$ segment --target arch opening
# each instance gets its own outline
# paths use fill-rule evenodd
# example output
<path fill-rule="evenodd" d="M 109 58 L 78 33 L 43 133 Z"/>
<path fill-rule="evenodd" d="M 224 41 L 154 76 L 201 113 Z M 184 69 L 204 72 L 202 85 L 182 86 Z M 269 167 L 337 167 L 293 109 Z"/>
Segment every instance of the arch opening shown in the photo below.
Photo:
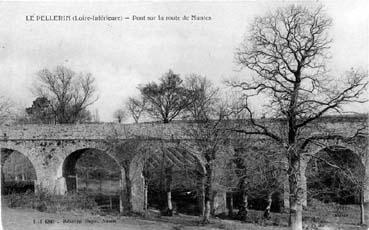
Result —
<path fill-rule="evenodd" d="M 143 166 L 143 175 L 145 179 L 145 204 L 146 208 L 160 210 L 164 214 L 170 215 L 174 212 L 192 215 L 199 215 L 201 212 L 201 183 L 203 175 L 202 167 L 194 155 L 182 148 L 174 147 L 167 147 L 165 148 L 158 149 L 147 157 Z M 170 208 L 168 202 L 170 202 L 172 207 Z"/>
<path fill-rule="evenodd" d="M 307 192 L 307 201 L 308 207 L 325 207 L 327 215 L 338 215 L 340 221 L 344 219 L 343 217 L 351 216 L 350 220 L 355 220 L 357 224 L 361 215 L 362 209 L 364 189 L 365 167 L 360 159 L 360 157 L 351 150 L 347 148 L 339 146 L 329 146 L 319 151 L 311 158 L 307 164 L 306 172 Z"/>
<path fill-rule="evenodd" d="M 1 148 L 1 194 L 20 193 L 24 193 L 28 191 L 35 192 L 35 181 L 37 180 L 36 171 L 34 166 L 27 156 L 16 150 L 12 149 L 5 148 Z"/>
<path fill-rule="evenodd" d="M 238 146 L 234 149 L 235 153 L 232 161 L 233 173 L 234 177 L 233 182 L 234 189 L 228 199 L 228 209 L 230 209 L 242 210 L 246 209 L 255 210 L 266 212 L 279 212 L 283 211 L 284 204 L 283 195 L 283 189 L 282 178 L 286 175 L 284 169 L 285 165 L 277 162 L 283 162 L 284 156 L 282 151 L 276 146 L 271 143 L 259 145 L 245 143 L 245 145 Z M 243 212 L 238 212 L 239 217 L 243 218 Z"/>
<path fill-rule="evenodd" d="M 105 211 L 119 211 L 121 184 L 122 177 L 121 176 L 121 168 L 117 161 L 108 154 L 100 150 L 92 148 L 87 148 L 75 151 L 68 156 L 63 163 L 62 168 L 62 174 L 65 179 L 67 192 L 70 193 L 76 192 L 85 194 L 88 196 L 93 197 L 100 208 Z"/>

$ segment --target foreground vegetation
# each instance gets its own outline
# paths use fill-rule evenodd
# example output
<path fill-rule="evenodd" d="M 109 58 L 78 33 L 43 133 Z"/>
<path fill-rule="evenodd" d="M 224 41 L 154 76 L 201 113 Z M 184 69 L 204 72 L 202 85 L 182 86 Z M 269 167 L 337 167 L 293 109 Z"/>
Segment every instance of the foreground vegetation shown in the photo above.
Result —
<path fill-rule="evenodd" d="M 24 194 L 18 193 L 12 193 L 8 195 L 2 196 L 2 203 L 7 205 L 10 208 L 29 208 L 34 209 L 41 212 L 56 213 L 66 211 L 77 211 L 82 210 L 87 211 L 93 214 L 98 214 L 99 212 L 98 206 L 93 197 L 87 195 L 83 193 L 71 193 L 66 196 L 60 195 L 52 195 L 46 192 L 42 191 L 35 193 L 28 191 Z"/>
<path fill-rule="evenodd" d="M 8 215 L 21 215 L 25 214 L 41 218 L 63 219 L 67 216 L 72 219 L 84 217 L 83 218 L 95 219 L 109 218 L 116 228 L 120 225 L 130 225 L 130 229 L 145 229 L 142 225 L 147 225 L 148 222 L 152 223 L 151 228 L 146 229 L 252 229 L 287 229 L 289 216 L 288 213 L 271 213 L 270 218 L 266 219 L 263 211 L 249 210 L 246 221 L 240 221 L 234 220 L 226 214 L 219 215 L 215 218 L 212 217 L 208 225 L 203 224 L 200 217 L 181 214 L 177 213 L 173 216 L 162 216 L 158 210 L 150 209 L 144 214 L 132 214 L 131 217 L 123 216 L 116 212 L 112 212 L 108 213 L 101 210 L 93 197 L 83 193 L 72 193 L 66 196 L 55 195 L 51 195 L 43 191 L 36 194 L 29 192 L 22 194 L 14 193 L 2 196 L 2 204 L 3 222 L 6 227 Z M 309 203 L 309 207 L 305 209 L 303 213 L 304 229 L 334 229 L 365 229 L 365 227 L 358 225 L 360 220 L 356 218 L 359 211 L 359 207 L 354 205 L 341 205 L 333 203 L 327 204 L 314 200 Z M 92 225 L 98 229 L 104 226 L 96 225 Z"/>

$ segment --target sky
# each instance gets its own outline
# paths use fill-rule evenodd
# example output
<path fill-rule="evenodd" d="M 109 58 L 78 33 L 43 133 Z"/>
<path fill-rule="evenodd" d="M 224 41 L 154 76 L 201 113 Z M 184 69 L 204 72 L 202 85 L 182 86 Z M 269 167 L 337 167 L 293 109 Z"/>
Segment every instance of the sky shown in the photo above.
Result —
<path fill-rule="evenodd" d="M 124 2 L 68 2 L 0 2 L 0 95 L 9 96 L 15 103 L 29 108 L 35 98 L 31 90 L 38 71 L 44 68 L 53 69 L 58 65 L 64 65 L 77 72 L 90 73 L 96 78 L 99 100 L 89 108 L 93 111 L 97 110 L 102 121 L 113 121 L 113 111 L 122 107 L 127 98 L 138 94 L 137 85 L 157 80 L 170 69 L 184 77 L 192 73 L 204 75 L 223 88 L 223 81 L 235 76 L 242 77 L 247 74 L 239 71 L 239 67 L 234 63 L 234 52 L 241 42 L 254 18 L 283 5 L 290 3 L 286 1 L 212 1 L 170 2 L 166 1 Z M 328 62 L 333 74 L 339 76 L 351 68 L 368 68 L 368 0 L 349 0 L 336 1 L 330 0 L 310 2 L 299 0 L 312 5 L 323 4 L 328 15 L 332 17 L 333 23 L 330 33 L 333 40 L 331 51 L 332 59 Z M 122 21 L 81 21 L 27 21 L 26 16 L 35 16 L 43 15 L 86 16 L 97 15 L 130 17 Z M 194 15 L 211 17 L 210 21 L 147 21 L 131 20 L 134 15 L 138 17 L 147 16 L 175 16 Z M 361 113 L 365 108 L 357 108 Z"/>

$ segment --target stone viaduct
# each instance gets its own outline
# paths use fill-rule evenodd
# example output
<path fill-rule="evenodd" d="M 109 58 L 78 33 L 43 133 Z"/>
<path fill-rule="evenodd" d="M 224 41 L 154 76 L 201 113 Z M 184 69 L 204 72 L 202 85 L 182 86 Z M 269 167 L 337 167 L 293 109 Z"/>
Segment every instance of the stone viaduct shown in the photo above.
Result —
<path fill-rule="evenodd" d="M 27 157 L 34 166 L 37 178 L 36 184 L 56 194 L 63 194 L 73 187 L 73 181 L 69 181 L 68 175 L 72 173 L 77 160 L 83 150 L 90 149 L 98 150 L 114 159 L 121 168 L 121 185 L 123 189 L 126 180 L 130 179 L 132 183 L 131 202 L 134 211 L 141 212 L 144 208 L 143 194 L 144 190 L 143 165 L 144 152 L 155 156 L 157 149 L 164 144 L 165 147 L 179 150 L 171 158 L 176 162 L 188 161 L 200 170 L 204 170 L 204 159 L 196 145 L 196 137 L 189 132 L 196 128 L 197 123 L 181 122 L 174 122 L 169 124 L 155 123 L 143 123 L 126 125 L 113 123 L 62 125 L 6 125 L 0 126 L 0 148 L 18 151 Z M 350 150 L 361 162 L 365 170 L 366 178 L 369 178 L 368 129 L 361 129 L 367 122 L 367 116 L 358 116 L 330 117 L 320 119 L 315 125 L 305 130 L 306 135 L 330 134 L 337 137 L 308 145 L 306 149 L 312 155 L 329 146 L 336 146 Z M 228 144 L 224 145 L 224 151 L 235 151 L 235 142 L 251 141 L 256 143 L 265 137 L 258 136 L 251 138 L 241 135 L 232 135 Z M 248 121 L 231 121 L 232 125 L 241 128 L 247 129 L 251 127 Z M 369 210 L 369 187 L 367 183 L 364 190 L 364 198 L 366 209 Z M 124 143 L 119 150 L 112 148 L 110 141 L 118 140 Z M 277 121 L 266 120 L 265 122 L 278 129 Z M 303 171 L 310 157 L 306 157 L 302 165 Z M 7 157 L 2 150 L 1 163 L 5 161 Z M 218 198 L 225 200 L 225 194 L 221 194 Z M 302 182 L 306 187 L 306 180 L 303 175 Z M 354 135 L 360 130 L 361 135 Z M 369 219 L 369 215 L 367 210 L 367 221 Z M 129 169 L 123 171 L 124 166 Z M 353 136 L 356 138 L 346 138 Z"/>

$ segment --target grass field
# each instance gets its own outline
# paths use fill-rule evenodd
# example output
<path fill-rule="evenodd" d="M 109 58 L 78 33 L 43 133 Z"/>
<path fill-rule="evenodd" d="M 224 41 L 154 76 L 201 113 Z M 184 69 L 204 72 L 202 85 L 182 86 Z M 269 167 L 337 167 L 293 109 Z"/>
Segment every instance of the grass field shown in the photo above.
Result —
<path fill-rule="evenodd" d="M 199 217 L 184 215 L 179 215 L 171 217 L 162 217 L 151 215 L 145 218 L 141 217 L 130 217 L 115 215 L 93 215 L 86 212 L 78 211 L 74 211 L 58 213 L 47 213 L 41 212 L 31 209 L 21 209 L 17 208 L 13 209 L 2 206 L 1 211 L 2 226 L 4 230 L 20 230 L 27 229 L 34 230 L 38 229 L 67 230 L 101 229 L 140 230 L 192 230 L 197 229 L 208 230 L 212 229 L 239 230 L 243 229 L 252 230 L 287 230 L 289 227 L 277 226 L 262 226 L 269 223 L 243 223 L 239 221 L 229 220 L 224 220 L 217 218 L 212 219 L 210 224 L 203 226 Z M 366 228 L 355 225 L 327 223 L 323 225 L 309 225 L 304 224 L 304 229 L 339 230 L 364 230 Z M 278 218 L 278 214 L 272 213 L 272 218 Z M 258 215 L 260 212 L 251 211 L 252 215 Z"/>
<path fill-rule="evenodd" d="M 37 229 L 79 229 L 121 229 L 144 230 L 148 229 L 159 230 L 179 230 L 202 229 L 207 230 L 214 229 L 237 230 L 245 229 L 250 230 L 284 230 L 288 229 L 288 214 L 284 213 L 271 213 L 271 218 L 267 220 L 263 218 L 263 211 L 249 210 L 247 223 L 229 219 L 225 215 L 223 219 L 219 218 L 212 218 L 210 224 L 203 226 L 200 217 L 181 214 L 175 215 L 171 217 L 160 216 L 158 211 L 150 209 L 146 216 L 122 216 L 115 212 L 110 213 L 100 212 L 91 212 L 90 210 L 74 209 L 67 211 L 64 209 L 57 209 L 57 211 L 52 213 L 46 211 L 42 212 L 28 208 L 9 208 L 7 197 L 2 197 L 1 215 L 2 229 L 10 230 Z M 354 205 L 348 206 L 342 206 L 335 204 L 316 204 L 304 211 L 304 230 L 368 230 L 366 227 L 358 225 L 359 219 L 359 207 Z"/>
<path fill-rule="evenodd" d="M 11 209 L 6 207 L 2 207 L 2 226 L 4 230 L 24 230 L 22 229 L 36 230 L 51 229 L 56 230 L 67 229 L 69 230 L 100 229 L 140 230 L 188 230 L 201 229 L 206 230 L 215 229 L 223 229 L 230 230 L 234 229 L 267 230 L 273 229 L 280 230 L 288 228 L 276 227 L 265 227 L 252 224 L 245 224 L 240 222 L 216 219 L 212 219 L 211 223 L 205 226 L 199 225 L 200 221 L 199 217 L 179 215 L 179 216 L 158 218 L 154 217 L 146 219 L 139 217 L 109 216 L 91 215 L 87 213 L 79 212 L 51 213 L 44 213 L 29 209 Z"/>

